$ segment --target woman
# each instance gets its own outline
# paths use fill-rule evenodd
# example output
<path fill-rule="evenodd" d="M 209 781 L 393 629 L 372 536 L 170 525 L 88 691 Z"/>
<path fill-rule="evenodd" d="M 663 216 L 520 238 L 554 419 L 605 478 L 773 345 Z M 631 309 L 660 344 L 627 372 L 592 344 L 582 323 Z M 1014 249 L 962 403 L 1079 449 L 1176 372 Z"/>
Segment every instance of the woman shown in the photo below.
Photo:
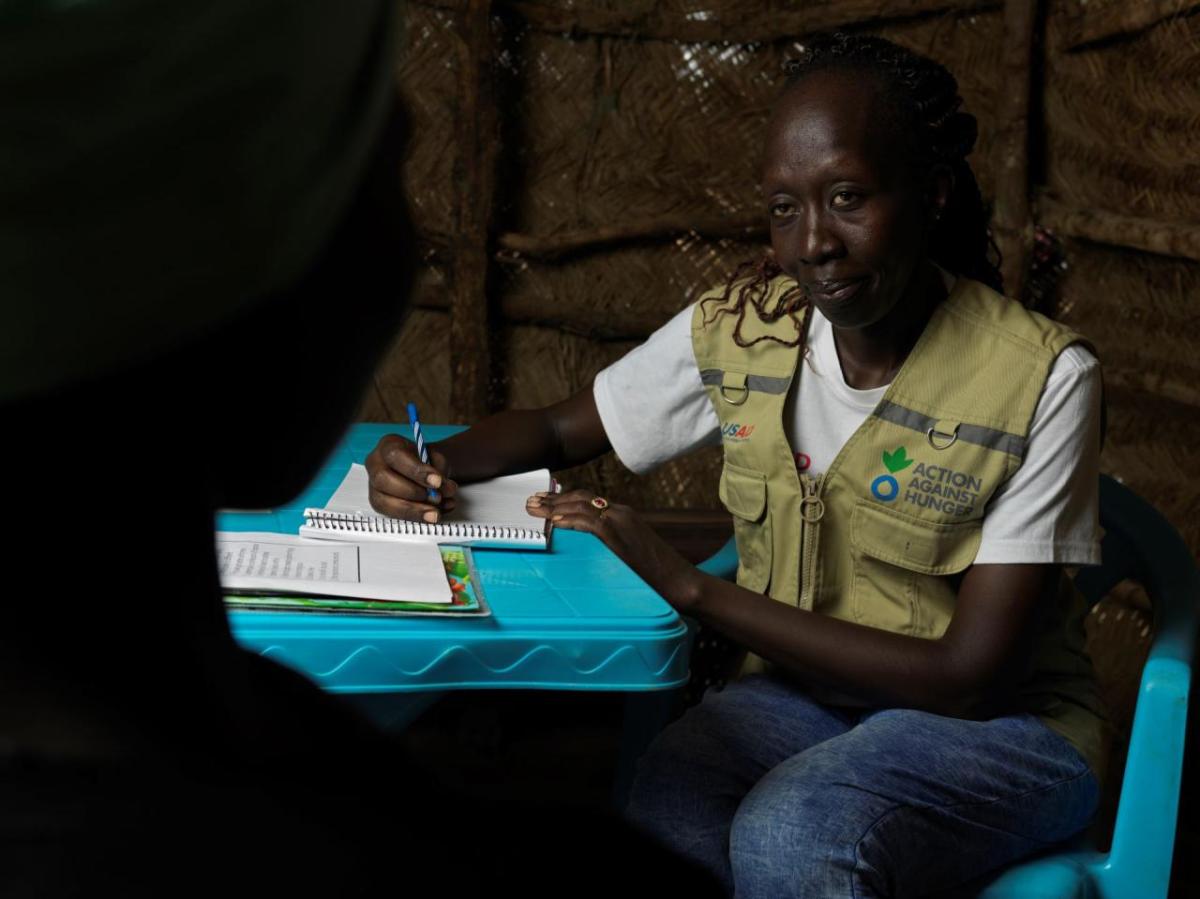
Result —
<path fill-rule="evenodd" d="M 443 511 L 423 501 L 423 484 L 439 487 L 452 505 L 457 483 L 533 466 L 578 465 L 612 448 L 636 472 L 718 439 L 726 452 L 719 495 L 734 517 L 740 562 L 736 586 L 700 573 L 664 544 L 631 510 L 581 491 L 530 498 L 530 513 L 598 536 L 681 612 L 750 651 L 739 680 L 707 697 L 659 737 L 641 764 L 628 814 L 644 828 L 711 871 L 741 897 L 918 895 L 953 888 L 1084 828 L 1096 804 L 1102 723 L 1075 603 L 1060 566 L 1097 563 L 1098 365 L 1076 335 L 1000 296 L 977 187 L 965 158 L 975 142 L 975 121 L 961 111 L 954 78 L 938 65 L 879 38 L 835 35 L 813 40 L 795 63 L 768 127 L 762 175 L 773 254 L 668 323 L 644 345 L 599 375 L 591 389 L 549 409 L 502 413 L 443 443 L 424 467 L 400 437 L 384 437 L 369 459 L 375 509 L 402 517 L 436 517 Z"/>

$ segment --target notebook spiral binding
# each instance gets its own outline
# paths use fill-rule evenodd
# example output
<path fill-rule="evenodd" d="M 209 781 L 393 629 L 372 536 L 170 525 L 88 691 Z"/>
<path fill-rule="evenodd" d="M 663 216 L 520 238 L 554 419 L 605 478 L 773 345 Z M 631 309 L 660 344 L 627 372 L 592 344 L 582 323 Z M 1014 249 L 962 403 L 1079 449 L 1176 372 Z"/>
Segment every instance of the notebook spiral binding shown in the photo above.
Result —
<path fill-rule="evenodd" d="M 495 526 L 461 522 L 429 523 L 377 517 L 361 517 L 346 513 L 305 511 L 306 525 L 324 530 L 346 533 L 377 533 L 434 536 L 497 540 L 538 540 L 543 536 L 539 531 L 509 526 Z"/>

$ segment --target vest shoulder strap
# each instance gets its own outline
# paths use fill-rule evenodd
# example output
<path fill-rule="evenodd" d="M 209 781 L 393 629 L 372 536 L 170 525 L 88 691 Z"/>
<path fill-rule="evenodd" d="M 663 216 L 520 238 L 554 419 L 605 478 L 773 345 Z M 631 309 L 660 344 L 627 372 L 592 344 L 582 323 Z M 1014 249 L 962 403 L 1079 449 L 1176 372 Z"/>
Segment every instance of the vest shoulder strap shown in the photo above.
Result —
<path fill-rule="evenodd" d="M 1055 359 L 1069 345 L 1086 342 L 1075 332 L 1006 298 L 978 282 L 960 277 L 954 290 L 933 315 L 889 392 L 889 400 L 911 411 L 945 421 L 970 423 L 1026 439 L 1037 403 Z"/>

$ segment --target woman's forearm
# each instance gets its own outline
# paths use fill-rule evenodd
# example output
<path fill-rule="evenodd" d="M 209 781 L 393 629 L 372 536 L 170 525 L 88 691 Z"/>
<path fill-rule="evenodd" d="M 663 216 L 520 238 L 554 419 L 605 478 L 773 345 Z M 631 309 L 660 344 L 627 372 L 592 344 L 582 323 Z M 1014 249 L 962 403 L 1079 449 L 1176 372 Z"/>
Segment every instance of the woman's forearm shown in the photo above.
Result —
<path fill-rule="evenodd" d="M 874 704 L 920 708 L 942 714 L 956 714 L 969 705 L 974 691 L 966 679 L 959 676 L 948 646 L 939 641 L 900 635 L 799 609 L 715 577 L 702 574 L 695 584 L 693 600 L 687 604 L 688 613 L 805 682 L 814 683 Z"/>
<path fill-rule="evenodd" d="M 875 703 L 919 708 L 941 714 L 961 716 L 976 713 L 981 707 L 1004 702 L 1014 687 L 1027 676 L 1039 618 L 1035 610 L 1040 596 L 1045 606 L 1057 573 L 1051 566 L 978 566 L 971 573 L 951 627 L 939 640 L 898 634 L 792 607 L 724 580 L 697 572 L 695 578 L 676 578 L 658 587 L 672 604 L 671 589 L 683 591 L 676 606 L 800 678 Z"/>
<path fill-rule="evenodd" d="M 448 476 L 459 482 L 470 482 L 509 473 L 543 467 L 554 467 L 553 460 L 557 453 L 553 432 L 544 410 L 507 410 L 488 417 L 468 429 L 436 444 L 437 449 L 445 455 L 448 463 Z"/>
<path fill-rule="evenodd" d="M 504 474 L 544 467 L 554 469 L 568 468 L 590 461 L 611 449 L 589 387 L 566 400 L 545 408 L 529 410 L 508 410 L 489 416 L 467 430 L 438 443 L 436 448 L 446 456 L 451 479 L 466 483 Z"/>

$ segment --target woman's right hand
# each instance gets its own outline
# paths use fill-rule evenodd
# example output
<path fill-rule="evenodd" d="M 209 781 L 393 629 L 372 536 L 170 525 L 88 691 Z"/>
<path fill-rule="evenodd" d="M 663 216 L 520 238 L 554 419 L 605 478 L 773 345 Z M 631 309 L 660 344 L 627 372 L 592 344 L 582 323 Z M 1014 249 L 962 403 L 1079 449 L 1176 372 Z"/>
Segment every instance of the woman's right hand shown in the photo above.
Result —
<path fill-rule="evenodd" d="M 433 523 L 439 521 L 444 513 L 452 510 L 456 504 L 457 483 L 450 479 L 446 457 L 432 446 L 427 447 L 430 463 L 422 463 L 414 443 L 394 434 L 389 434 L 381 438 L 366 460 L 369 484 L 369 501 L 375 512 L 395 518 Z M 436 491 L 437 499 L 429 498 L 429 489 Z"/>

